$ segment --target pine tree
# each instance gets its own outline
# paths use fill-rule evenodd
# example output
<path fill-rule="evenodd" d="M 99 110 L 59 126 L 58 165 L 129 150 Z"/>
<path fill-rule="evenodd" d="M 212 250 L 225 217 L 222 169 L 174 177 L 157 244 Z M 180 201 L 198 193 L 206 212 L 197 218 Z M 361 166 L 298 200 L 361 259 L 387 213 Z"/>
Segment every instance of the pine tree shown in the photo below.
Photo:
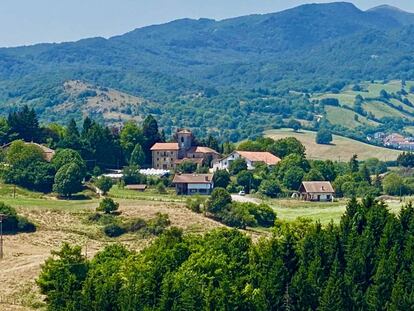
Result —
<path fill-rule="evenodd" d="M 137 144 L 133 150 L 131 157 L 129 161 L 129 165 L 142 166 L 145 162 L 145 155 L 141 145 Z"/>
<path fill-rule="evenodd" d="M 147 163 L 151 163 L 152 159 L 152 155 L 150 150 L 152 146 L 156 143 L 161 141 L 161 135 L 160 135 L 157 122 L 153 116 L 149 115 L 150 116 L 147 116 L 143 123 L 143 130 L 144 142 L 143 147 L 147 162 Z"/>
<path fill-rule="evenodd" d="M 359 164 L 358 157 L 357 155 L 353 155 L 351 159 L 350 160 L 349 165 L 350 171 L 354 173 L 359 171 Z"/>
<path fill-rule="evenodd" d="M 338 259 L 336 259 L 333 264 L 331 273 L 328 280 L 321 297 L 320 304 L 318 311 L 335 311 L 348 310 L 346 307 L 346 296 L 345 285 L 344 281 L 343 276 L 340 270 L 340 265 Z"/>

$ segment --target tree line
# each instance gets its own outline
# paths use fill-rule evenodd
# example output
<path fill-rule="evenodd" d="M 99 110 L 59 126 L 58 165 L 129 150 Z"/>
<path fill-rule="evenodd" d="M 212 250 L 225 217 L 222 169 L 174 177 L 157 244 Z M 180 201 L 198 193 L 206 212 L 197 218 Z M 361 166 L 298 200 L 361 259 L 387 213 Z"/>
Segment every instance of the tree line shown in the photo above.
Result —
<path fill-rule="evenodd" d="M 413 241 L 414 231 L 414 207 L 410 204 L 404 207 L 398 215 L 391 214 L 384 203 L 368 198 L 361 201 L 352 200 L 348 203 L 346 211 L 338 225 L 330 224 L 325 227 L 303 219 L 288 223 L 277 220 L 271 237 L 254 242 L 245 234 L 237 230 L 217 229 L 203 235 L 185 235 L 181 230 L 173 228 L 167 231 L 141 252 L 132 251 L 119 244 L 110 245 L 90 260 L 82 256 L 81 247 L 66 245 L 45 262 L 37 282 L 46 298 L 48 310 L 271 310 L 411 310 L 414 305 L 414 284 L 412 276 L 414 272 Z"/>

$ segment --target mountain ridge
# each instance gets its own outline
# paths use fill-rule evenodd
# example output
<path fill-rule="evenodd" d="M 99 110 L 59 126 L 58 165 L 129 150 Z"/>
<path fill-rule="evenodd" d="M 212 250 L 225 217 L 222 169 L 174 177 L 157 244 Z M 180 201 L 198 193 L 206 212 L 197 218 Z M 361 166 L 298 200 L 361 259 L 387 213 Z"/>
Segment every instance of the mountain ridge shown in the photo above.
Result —
<path fill-rule="evenodd" d="M 234 113 L 245 110 L 243 117 L 255 119 L 252 131 L 261 123 L 266 124 L 277 115 L 284 119 L 292 117 L 311 119 L 316 110 L 306 99 L 292 97 L 290 91 L 305 93 L 336 90 L 358 81 L 396 79 L 414 80 L 414 19 L 411 23 L 411 13 L 397 11 L 385 8 L 363 11 L 351 3 L 342 2 L 325 4 L 309 4 L 275 13 L 250 15 L 217 21 L 209 19 L 183 19 L 163 24 L 139 28 L 127 33 L 107 39 L 98 37 L 60 44 L 44 44 L 0 50 L 0 105 L 4 114 L 13 107 L 27 103 L 34 107 L 43 120 L 47 120 L 50 108 L 65 103 L 66 96 L 62 87 L 66 81 L 78 80 L 91 84 L 118 90 L 146 100 L 152 103 L 138 108 L 137 114 L 151 113 L 161 118 L 166 118 L 171 125 L 214 127 L 202 118 L 194 118 L 194 114 L 202 116 L 205 112 L 212 120 L 220 116 L 230 102 Z M 221 128 L 231 131 L 246 126 L 241 123 L 234 125 L 232 120 L 238 120 L 237 115 L 220 123 Z M 272 102 L 267 104 L 268 99 L 262 94 L 272 94 Z M 265 101 L 264 107 L 255 102 Z"/>

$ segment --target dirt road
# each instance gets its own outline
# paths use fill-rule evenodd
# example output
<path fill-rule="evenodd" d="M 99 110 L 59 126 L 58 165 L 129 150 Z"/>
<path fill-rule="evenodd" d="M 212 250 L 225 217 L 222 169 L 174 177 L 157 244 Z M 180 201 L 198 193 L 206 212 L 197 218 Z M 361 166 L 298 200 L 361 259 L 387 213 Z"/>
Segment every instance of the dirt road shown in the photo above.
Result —
<path fill-rule="evenodd" d="M 260 204 L 260 200 L 258 199 L 247 196 L 243 196 L 234 194 L 231 195 L 233 201 L 238 202 L 245 203 L 249 203 Z"/>

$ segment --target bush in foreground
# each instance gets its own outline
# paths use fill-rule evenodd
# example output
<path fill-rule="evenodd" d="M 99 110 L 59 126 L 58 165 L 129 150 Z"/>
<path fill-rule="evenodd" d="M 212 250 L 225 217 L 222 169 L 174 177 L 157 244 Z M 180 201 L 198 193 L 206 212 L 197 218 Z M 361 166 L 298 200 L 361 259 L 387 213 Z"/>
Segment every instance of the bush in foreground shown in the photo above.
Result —
<path fill-rule="evenodd" d="M 20 232 L 32 232 L 36 231 L 36 226 L 24 217 L 18 215 L 15 209 L 1 202 L 0 203 L 0 214 L 3 214 L 7 217 L 3 221 L 3 232 L 12 234 Z"/>
<path fill-rule="evenodd" d="M 98 209 L 97 207 L 97 211 L 99 211 L 103 212 L 107 214 L 110 214 L 118 210 L 119 206 L 119 203 L 115 202 L 113 199 L 109 198 L 104 198 L 100 203 Z"/>

